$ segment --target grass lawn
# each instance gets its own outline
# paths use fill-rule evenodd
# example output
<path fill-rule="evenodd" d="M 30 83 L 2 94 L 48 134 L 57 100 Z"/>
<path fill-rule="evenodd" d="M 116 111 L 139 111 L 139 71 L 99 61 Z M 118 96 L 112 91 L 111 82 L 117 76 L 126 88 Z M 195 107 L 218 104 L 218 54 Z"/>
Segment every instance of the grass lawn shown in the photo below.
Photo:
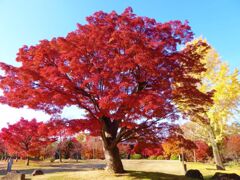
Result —
<path fill-rule="evenodd" d="M 81 179 L 85 180 L 94 179 L 113 180 L 117 180 L 124 179 L 122 180 L 145 179 L 150 179 L 155 180 L 160 179 L 169 180 L 174 179 L 185 180 L 184 179 L 181 163 L 178 161 L 151 160 L 123 160 L 124 167 L 127 172 L 128 173 L 122 174 L 113 175 L 106 173 L 103 169 L 106 163 L 102 160 L 82 160 L 77 163 L 73 161 L 66 161 L 63 163 L 59 163 L 57 162 L 51 163 L 47 161 L 41 162 L 30 162 L 30 166 L 25 166 L 23 160 L 13 164 L 13 170 L 18 170 L 23 173 L 25 173 L 28 179 L 37 180 L 74 180 Z M 209 179 L 216 172 L 215 166 L 210 164 L 196 163 L 188 163 L 187 166 L 188 169 L 199 169 L 206 179 Z M 236 173 L 240 175 L 240 167 L 228 167 L 227 165 L 225 173 Z M 34 169 L 42 169 L 45 175 L 37 176 L 34 177 L 30 175 Z M 0 172 L 1 178 L 4 173 L 5 175 L 6 166 L 6 162 L 1 162 L 0 165 L 1 170 Z"/>

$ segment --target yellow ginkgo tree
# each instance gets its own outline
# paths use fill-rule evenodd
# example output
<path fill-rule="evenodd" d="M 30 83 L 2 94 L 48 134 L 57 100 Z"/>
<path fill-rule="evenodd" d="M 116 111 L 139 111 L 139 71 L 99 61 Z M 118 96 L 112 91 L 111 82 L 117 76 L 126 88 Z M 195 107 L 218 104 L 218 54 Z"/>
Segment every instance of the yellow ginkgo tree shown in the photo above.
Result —
<path fill-rule="evenodd" d="M 240 104 L 240 89 L 239 72 L 236 68 L 232 73 L 227 63 L 222 62 L 220 57 L 216 51 L 216 50 L 210 47 L 207 51 L 206 55 L 202 58 L 201 62 L 205 65 L 206 71 L 200 74 L 193 74 L 193 76 L 196 76 L 201 79 L 201 84 L 197 87 L 204 93 L 213 91 L 212 101 L 214 102 L 208 104 L 203 107 L 197 107 L 198 109 L 201 108 L 205 111 L 194 111 L 194 107 L 186 107 L 186 103 L 185 105 L 184 102 L 177 102 L 181 108 L 182 112 L 187 113 L 192 121 L 196 123 L 205 129 L 208 134 L 209 141 L 212 147 L 214 158 L 217 168 L 218 169 L 225 169 L 223 163 L 221 154 L 218 145 L 223 139 L 226 132 L 227 125 L 239 111 Z M 191 42 L 192 44 L 197 43 L 200 41 L 207 41 L 200 38 L 195 40 Z M 201 48 L 205 48 L 200 46 L 197 51 L 201 52 Z"/>

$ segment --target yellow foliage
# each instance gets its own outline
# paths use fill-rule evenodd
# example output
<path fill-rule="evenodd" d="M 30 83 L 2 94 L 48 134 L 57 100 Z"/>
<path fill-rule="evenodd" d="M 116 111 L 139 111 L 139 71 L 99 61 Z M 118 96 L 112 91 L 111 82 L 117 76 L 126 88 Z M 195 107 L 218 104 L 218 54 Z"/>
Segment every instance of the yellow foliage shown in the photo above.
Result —
<path fill-rule="evenodd" d="M 210 122 L 210 124 L 214 131 L 216 138 L 215 140 L 218 142 L 222 140 L 225 132 L 226 123 L 233 117 L 234 113 L 238 113 L 239 104 L 240 100 L 240 91 L 239 72 L 236 68 L 233 72 L 231 72 L 227 63 L 222 62 L 220 57 L 218 53 L 212 48 L 210 48 L 207 53 L 201 61 L 205 65 L 206 71 L 200 74 L 194 75 L 201 79 L 202 84 L 199 84 L 199 90 L 206 93 L 207 92 L 214 90 L 213 100 L 213 104 L 208 107 L 207 116 Z M 200 38 L 192 41 L 191 43 L 194 44 L 200 40 L 205 42 L 207 41 Z M 201 48 L 204 47 L 199 47 L 197 51 L 201 52 Z"/>

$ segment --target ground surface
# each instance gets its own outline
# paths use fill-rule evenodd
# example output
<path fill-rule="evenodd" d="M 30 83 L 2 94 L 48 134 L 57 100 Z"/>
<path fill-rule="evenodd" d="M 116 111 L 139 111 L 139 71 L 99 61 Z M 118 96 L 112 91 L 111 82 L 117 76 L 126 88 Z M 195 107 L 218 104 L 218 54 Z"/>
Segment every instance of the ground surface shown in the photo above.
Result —
<path fill-rule="evenodd" d="M 105 162 L 102 160 L 82 160 L 77 163 L 74 161 L 66 161 L 62 163 L 57 162 L 51 163 L 47 161 L 41 162 L 30 162 L 30 166 L 25 166 L 23 161 L 15 162 L 12 169 L 14 170 L 18 170 L 21 172 L 26 174 L 28 179 L 37 180 L 75 180 L 80 179 L 87 180 L 91 179 L 98 180 L 96 179 L 111 180 L 120 180 L 147 179 L 151 179 L 155 180 L 160 179 L 168 180 L 175 179 L 184 180 L 183 173 L 181 163 L 178 161 L 150 160 L 123 160 L 124 167 L 127 171 L 127 173 L 123 175 L 112 175 L 107 173 L 103 170 L 105 166 Z M 210 164 L 194 163 L 188 163 L 187 166 L 188 169 L 199 169 L 206 179 L 209 179 L 216 172 L 215 166 Z M 225 173 L 236 173 L 240 175 L 240 167 L 227 167 Z M 36 176 L 34 177 L 30 174 L 36 169 L 41 169 L 46 175 Z M 0 177 L 5 174 L 6 166 L 6 162 L 0 162 Z"/>

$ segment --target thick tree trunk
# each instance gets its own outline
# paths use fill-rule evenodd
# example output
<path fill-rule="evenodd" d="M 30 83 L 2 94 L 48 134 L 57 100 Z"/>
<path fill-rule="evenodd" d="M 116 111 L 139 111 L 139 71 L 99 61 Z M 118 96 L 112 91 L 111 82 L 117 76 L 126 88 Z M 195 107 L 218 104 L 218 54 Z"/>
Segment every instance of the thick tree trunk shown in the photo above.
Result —
<path fill-rule="evenodd" d="M 216 165 L 217 170 L 225 170 L 222 160 L 218 145 L 217 144 L 215 140 L 215 136 L 213 131 L 211 127 L 209 127 L 209 135 L 212 148 L 214 158 Z"/>
<path fill-rule="evenodd" d="M 29 163 L 30 159 L 31 158 L 27 157 L 25 165 L 28 166 L 29 166 Z"/>
<path fill-rule="evenodd" d="M 106 163 L 107 164 L 106 169 L 108 172 L 115 173 L 124 173 L 124 170 L 122 162 L 120 157 L 119 150 L 117 146 L 114 146 L 116 147 L 110 149 L 105 148 L 104 151 Z"/>
<path fill-rule="evenodd" d="M 111 120 L 110 118 L 106 117 L 102 117 L 101 121 L 103 122 L 102 137 L 104 149 L 106 164 L 107 165 L 106 168 L 107 171 L 113 173 L 123 173 L 125 172 L 123 166 L 120 156 L 118 147 L 117 146 L 118 143 L 120 139 L 117 138 L 119 123 L 119 121 L 115 120 Z"/>

